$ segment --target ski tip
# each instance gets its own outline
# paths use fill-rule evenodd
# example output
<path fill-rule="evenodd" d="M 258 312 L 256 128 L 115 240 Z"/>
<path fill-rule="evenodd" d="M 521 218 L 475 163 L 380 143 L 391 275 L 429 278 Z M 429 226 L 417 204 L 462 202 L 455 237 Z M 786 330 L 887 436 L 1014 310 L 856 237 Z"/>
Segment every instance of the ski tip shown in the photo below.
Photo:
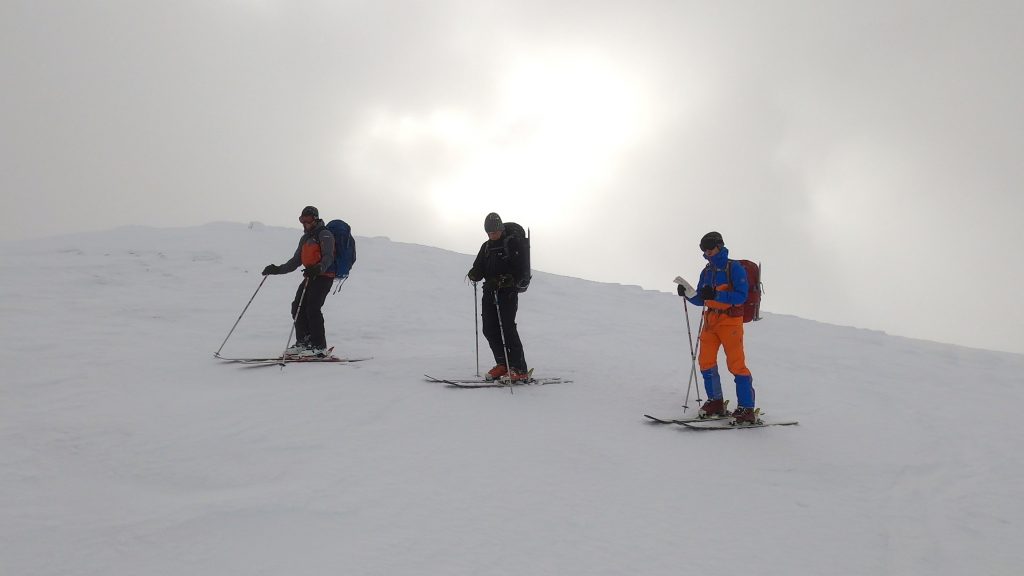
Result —
<path fill-rule="evenodd" d="M 652 424 L 667 424 L 672 423 L 671 421 L 662 419 L 648 414 L 644 414 L 643 416 L 648 419 L 647 421 Z"/>

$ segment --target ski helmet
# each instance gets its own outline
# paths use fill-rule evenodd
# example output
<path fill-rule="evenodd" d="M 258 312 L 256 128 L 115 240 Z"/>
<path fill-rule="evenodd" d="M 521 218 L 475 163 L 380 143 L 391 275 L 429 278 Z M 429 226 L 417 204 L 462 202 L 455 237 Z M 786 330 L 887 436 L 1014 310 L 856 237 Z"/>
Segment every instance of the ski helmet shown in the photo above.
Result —
<path fill-rule="evenodd" d="M 722 236 L 719 232 L 713 231 L 704 235 L 701 240 L 699 246 L 702 251 L 706 251 L 718 247 L 724 246 L 724 240 Z"/>
<path fill-rule="evenodd" d="M 499 215 L 492 212 L 487 215 L 485 219 L 484 226 L 485 232 L 489 233 L 501 231 L 504 229 L 504 225 Z"/>

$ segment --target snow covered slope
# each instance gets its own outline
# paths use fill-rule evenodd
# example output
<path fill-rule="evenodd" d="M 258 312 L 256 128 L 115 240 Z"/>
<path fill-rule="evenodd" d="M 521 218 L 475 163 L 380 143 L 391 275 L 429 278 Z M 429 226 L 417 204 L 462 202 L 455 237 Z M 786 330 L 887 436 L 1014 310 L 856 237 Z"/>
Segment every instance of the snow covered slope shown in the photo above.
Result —
<path fill-rule="evenodd" d="M 539 273 L 521 301 L 519 323 L 529 361 L 538 374 L 573 378 L 574 383 L 509 390 L 458 390 L 422 380 L 423 373 L 462 377 L 475 373 L 473 291 L 464 278 L 472 256 L 376 238 L 358 238 L 359 260 L 341 294 L 327 299 L 328 339 L 340 353 L 375 357 L 357 365 L 293 365 L 286 368 L 244 368 L 211 358 L 260 282 L 259 270 L 290 257 L 300 230 L 215 224 L 186 229 L 132 228 L 0 246 L 0 575 L 497 575 L 706 574 L 738 571 L 766 574 L 1019 574 L 1024 562 L 1024 502 L 1020 495 L 1024 357 L 917 341 L 766 313 L 764 321 L 747 326 L 748 356 L 761 406 L 770 417 L 799 419 L 800 427 L 705 433 L 645 423 L 642 413 L 683 416 L 689 356 L 682 302 L 676 295 Z M 224 355 L 277 354 L 289 333 L 289 302 L 301 277 L 297 274 L 269 278 L 224 349 Z M 481 368 L 491 365 L 481 338 Z"/>

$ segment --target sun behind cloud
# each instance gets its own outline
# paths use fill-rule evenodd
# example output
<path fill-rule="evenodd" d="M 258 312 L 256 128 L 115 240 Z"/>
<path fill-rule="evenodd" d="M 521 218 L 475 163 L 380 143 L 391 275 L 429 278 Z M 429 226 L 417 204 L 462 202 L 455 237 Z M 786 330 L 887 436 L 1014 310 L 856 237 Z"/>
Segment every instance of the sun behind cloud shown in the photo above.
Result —
<path fill-rule="evenodd" d="M 540 54 L 518 57 L 499 77 L 487 110 L 468 110 L 440 107 L 424 113 L 399 114 L 392 111 L 376 111 L 359 135 L 359 143 L 346 149 L 359 155 L 359 162 L 347 162 L 364 179 L 405 179 L 408 172 L 419 175 L 405 184 L 419 187 L 428 196 L 440 222 L 457 222 L 497 209 L 530 217 L 537 225 L 556 218 L 565 209 L 581 201 L 615 171 L 618 157 L 641 137 L 650 125 L 650 108 L 641 81 L 596 55 L 566 54 L 556 57 Z"/>

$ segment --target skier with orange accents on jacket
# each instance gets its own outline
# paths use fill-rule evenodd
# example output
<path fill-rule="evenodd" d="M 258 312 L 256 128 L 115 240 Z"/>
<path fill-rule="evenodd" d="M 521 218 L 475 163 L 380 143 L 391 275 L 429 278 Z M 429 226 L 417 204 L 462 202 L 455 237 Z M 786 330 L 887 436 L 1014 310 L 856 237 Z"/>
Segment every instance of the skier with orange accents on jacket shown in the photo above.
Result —
<path fill-rule="evenodd" d="M 307 206 L 302 211 L 299 219 L 304 231 L 294 255 L 283 265 L 268 265 L 263 271 L 263 275 L 287 274 L 304 265 L 303 275 L 305 279 L 298 287 L 291 308 L 295 329 L 296 343 L 285 351 L 286 355 L 323 357 L 327 355 L 325 327 L 322 309 L 334 281 L 335 240 L 314 206 Z"/>
<path fill-rule="evenodd" d="M 743 340 L 743 304 L 747 298 L 749 289 L 747 273 L 738 262 L 730 260 L 721 234 L 713 231 L 704 235 L 700 242 L 700 249 L 708 263 L 702 272 L 694 295 L 686 299 L 695 305 L 704 307 L 703 327 L 700 334 L 699 366 L 704 382 L 707 400 L 698 413 L 701 418 L 729 415 L 725 405 L 717 361 L 719 349 L 724 348 L 729 372 L 734 375 L 738 407 L 732 414 L 734 424 L 752 424 L 758 422 L 752 376 L 746 364 Z M 679 295 L 686 297 L 684 288 L 681 284 L 678 288 Z"/>

